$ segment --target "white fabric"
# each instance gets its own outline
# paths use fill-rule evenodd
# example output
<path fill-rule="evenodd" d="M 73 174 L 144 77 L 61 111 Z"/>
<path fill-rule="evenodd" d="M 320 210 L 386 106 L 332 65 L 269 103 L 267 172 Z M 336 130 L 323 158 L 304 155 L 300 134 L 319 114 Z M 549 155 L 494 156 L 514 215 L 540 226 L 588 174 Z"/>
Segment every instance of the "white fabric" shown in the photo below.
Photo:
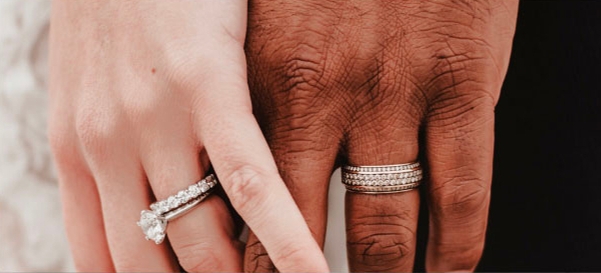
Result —
<path fill-rule="evenodd" d="M 0 5 L 0 271 L 48 271 L 57 272 L 74 270 L 64 232 L 55 172 L 53 168 L 46 136 L 46 101 L 47 47 L 50 1 L 42 0 L 1 0 Z M 343 190 L 337 172 L 334 176 L 330 192 L 329 226 L 325 250 L 331 269 L 338 272 L 347 271 L 344 229 Z"/>

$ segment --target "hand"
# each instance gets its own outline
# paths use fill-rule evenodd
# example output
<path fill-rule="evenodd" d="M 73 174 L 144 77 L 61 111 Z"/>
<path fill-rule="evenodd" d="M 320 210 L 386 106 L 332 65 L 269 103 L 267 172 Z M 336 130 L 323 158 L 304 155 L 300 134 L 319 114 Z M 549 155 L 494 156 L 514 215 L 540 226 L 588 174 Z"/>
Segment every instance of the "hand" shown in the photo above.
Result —
<path fill-rule="evenodd" d="M 317 241 L 323 246 L 325 231 L 328 181 L 338 159 L 352 165 L 375 165 L 407 163 L 422 158 L 427 178 L 424 184 L 430 216 L 430 226 L 426 266 L 428 271 L 474 270 L 482 254 L 486 230 L 492 168 L 494 127 L 494 110 L 508 65 L 516 18 L 518 1 L 294 1 L 278 2 L 257 0 L 251 2 L 246 50 L 249 64 L 249 81 L 256 115 L 273 152 L 282 175 Z M 355 271 L 412 271 L 420 197 L 416 190 L 404 193 L 382 195 L 346 194 L 346 222 L 350 270 Z M 251 235 L 246 253 L 247 271 L 265 271 L 273 269 L 256 237 Z"/>
<path fill-rule="evenodd" d="M 188 271 L 242 271 L 242 248 L 237 231 L 225 201 L 214 194 L 189 213 L 169 224 L 167 244 L 157 245 L 146 240 L 136 223 L 140 212 L 156 199 L 162 199 L 202 179 L 211 163 L 234 208 L 259 237 L 276 265 L 282 271 L 327 271 L 325 260 L 278 173 L 270 151 L 252 114 L 247 82 L 243 45 L 246 29 L 246 1 L 85 1 L 55 1 L 52 7 L 50 65 L 50 138 L 58 169 L 67 231 L 77 269 L 81 271 L 148 271 L 157 272 L 180 271 L 179 266 Z"/>

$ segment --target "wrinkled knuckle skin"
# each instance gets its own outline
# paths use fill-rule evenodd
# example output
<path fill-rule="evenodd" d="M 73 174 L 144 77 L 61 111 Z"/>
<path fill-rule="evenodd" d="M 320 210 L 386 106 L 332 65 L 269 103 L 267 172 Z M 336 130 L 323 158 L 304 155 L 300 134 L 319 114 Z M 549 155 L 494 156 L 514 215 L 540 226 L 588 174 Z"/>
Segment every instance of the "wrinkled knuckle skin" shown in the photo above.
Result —
<path fill-rule="evenodd" d="M 477 98 L 490 100 L 490 104 L 494 107 L 498 100 L 501 85 L 500 76 L 494 71 L 490 71 L 490 68 L 486 61 L 480 61 L 465 57 L 452 57 L 453 60 L 449 60 L 450 57 L 446 57 L 437 64 L 428 78 L 425 79 L 426 84 L 425 89 L 428 90 L 429 100 L 431 105 L 444 104 L 448 101 L 457 101 L 461 102 L 472 101 Z"/>
<path fill-rule="evenodd" d="M 320 4 L 310 1 L 300 6 L 288 2 L 278 11 L 256 2 L 255 12 L 251 12 L 246 49 L 248 61 L 249 86 L 259 121 L 269 134 L 271 124 L 285 124 L 292 128 L 302 128 L 319 120 L 329 124 L 329 114 L 341 103 L 332 103 L 332 100 L 340 100 L 340 87 L 348 70 L 343 63 L 348 61 L 331 48 L 338 43 L 339 38 L 333 36 L 336 31 L 330 15 L 320 14 L 320 10 L 308 15 L 305 10 L 311 6 Z M 290 24 L 290 20 L 281 21 L 280 18 L 289 18 L 297 22 L 310 21 L 312 27 L 302 24 Z"/>
<path fill-rule="evenodd" d="M 117 127 L 117 120 L 108 110 L 104 110 L 99 107 L 95 107 L 83 110 L 78 113 L 75 120 L 75 130 L 78 138 L 85 152 L 96 157 L 101 157 L 107 144 L 113 140 L 115 136 L 119 134 Z"/>
<path fill-rule="evenodd" d="M 207 242 L 196 242 L 194 243 L 188 243 L 182 246 L 177 249 L 177 257 L 180 264 L 186 272 L 214 272 L 220 268 L 220 257 L 217 256 L 214 246 Z"/>
<path fill-rule="evenodd" d="M 415 66 L 415 74 L 431 105 L 458 97 L 466 96 L 481 97 L 490 96 L 493 106 L 497 103 L 507 63 L 503 56 L 491 41 L 495 41 L 495 36 L 480 30 L 474 30 L 470 23 L 454 22 L 447 18 L 440 18 L 428 24 L 428 28 L 420 31 L 426 38 L 419 40 L 414 58 Z"/>
<path fill-rule="evenodd" d="M 286 29 L 287 35 L 273 38 L 277 42 L 266 44 L 261 39 L 268 39 L 269 35 L 256 36 L 262 34 L 256 34 L 253 38 L 257 39 L 256 44 L 247 45 L 247 52 L 249 56 L 249 74 L 253 75 L 260 74 L 264 78 L 269 80 L 268 84 L 279 87 L 277 92 L 286 92 L 290 90 L 310 90 L 321 89 L 327 80 L 328 72 L 337 70 L 325 69 L 327 63 L 331 63 L 330 57 L 324 41 L 329 34 L 309 30 L 299 27 L 290 27 Z M 308 39 L 298 38 L 300 37 L 307 37 L 308 36 L 315 37 L 307 43 Z M 274 52 L 266 56 L 266 52 Z"/>
<path fill-rule="evenodd" d="M 263 200 L 266 195 L 266 191 L 269 190 L 267 178 L 263 171 L 259 171 L 256 167 L 245 165 L 236 167 L 227 175 L 223 178 L 228 182 L 224 185 L 229 185 L 225 189 L 229 197 L 234 208 L 242 214 L 253 209 L 257 208 L 257 204 Z"/>
<path fill-rule="evenodd" d="M 443 220 L 470 220 L 474 217 L 479 218 L 486 217 L 486 213 L 481 213 L 488 208 L 488 204 L 490 197 L 490 187 L 479 178 L 469 178 L 468 175 L 454 178 L 447 182 L 443 183 L 443 186 L 433 190 L 433 212 Z M 459 183 L 455 182 L 462 181 Z"/>
<path fill-rule="evenodd" d="M 457 138 L 460 140 L 466 140 L 462 138 L 467 137 L 466 133 L 474 131 L 483 130 L 488 128 L 494 124 L 495 108 L 491 97 L 487 96 L 479 96 L 479 94 L 469 94 L 465 95 L 456 95 L 453 97 L 442 100 L 430 105 L 427 118 L 430 129 L 442 128 L 443 130 L 430 131 L 433 133 L 440 134 L 444 138 Z"/>
<path fill-rule="evenodd" d="M 276 111 L 281 112 L 282 116 L 290 113 L 301 114 L 306 112 L 315 113 L 329 105 L 323 103 L 323 98 L 327 97 L 331 95 L 328 87 L 332 86 L 332 79 L 336 78 L 335 74 L 342 70 L 335 66 L 326 70 L 326 66 L 330 62 L 324 49 L 315 48 L 315 45 L 299 44 L 293 45 L 285 45 L 286 49 L 279 49 L 288 53 L 284 56 L 278 57 L 271 57 L 266 60 L 259 59 L 257 62 L 265 62 L 264 68 L 259 71 L 251 72 L 251 89 L 253 93 L 258 92 L 265 92 L 267 93 L 254 95 L 259 99 L 259 102 L 268 103 L 270 102 Z M 261 78 L 263 82 L 256 82 L 258 79 L 253 80 L 253 78 Z M 252 73 L 261 74 L 253 77 Z M 311 114 L 303 114 L 307 117 Z"/>
<path fill-rule="evenodd" d="M 267 251 L 259 241 L 256 238 L 253 242 L 249 241 L 247 245 L 245 256 L 245 272 L 277 272 L 276 268 L 269 257 Z"/>
<path fill-rule="evenodd" d="M 298 97 L 303 97 L 301 94 L 290 94 L 292 92 L 307 91 L 311 90 L 316 91 L 323 89 L 324 72 L 323 68 L 325 60 L 325 57 L 323 53 L 313 50 L 308 51 L 302 50 L 293 50 L 297 52 L 284 59 L 280 69 L 285 81 L 285 90 L 283 90 L 291 95 L 291 99 Z"/>
<path fill-rule="evenodd" d="M 321 52 L 313 52 L 309 50 L 292 50 L 293 52 L 281 60 L 275 61 L 271 67 L 264 70 L 260 73 L 272 75 L 268 77 L 250 76 L 250 86 L 253 97 L 253 104 L 256 116 L 267 139 L 271 141 L 278 139 L 296 138 L 295 135 L 309 135 L 320 138 L 330 137 L 340 131 L 339 124 L 334 119 L 340 115 L 332 115 L 332 110 L 338 108 L 341 103 L 340 99 L 335 96 L 332 90 L 330 80 L 332 72 L 340 70 L 334 67 L 329 73 L 325 71 L 325 58 Z"/>
<path fill-rule="evenodd" d="M 404 263 L 409 263 L 414 254 L 414 233 L 410 228 L 393 221 L 384 220 L 391 217 L 367 217 L 369 223 L 364 223 L 356 222 L 347 229 L 347 245 L 349 253 L 349 258 L 352 259 L 356 269 L 362 271 L 366 270 L 378 272 L 391 271 L 398 271 L 398 268 L 405 268 Z"/>

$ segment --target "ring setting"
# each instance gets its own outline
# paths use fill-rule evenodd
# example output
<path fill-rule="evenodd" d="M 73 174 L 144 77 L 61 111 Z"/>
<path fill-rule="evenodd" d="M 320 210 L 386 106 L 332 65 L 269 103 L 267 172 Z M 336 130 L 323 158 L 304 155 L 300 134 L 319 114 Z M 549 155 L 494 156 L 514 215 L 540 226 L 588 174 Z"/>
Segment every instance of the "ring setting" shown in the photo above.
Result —
<path fill-rule="evenodd" d="M 371 194 L 375 194 L 392 193 L 408 191 L 417 188 L 421 183 L 423 176 L 423 172 L 419 162 L 414 162 L 405 164 L 372 166 L 351 166 L 347 165 L 342 167 L 342 182 L 348 191 Z"/>
<path fill-rule="evenodd" d="M 158 201 L 150 205 L 150 210 L 141 210 L 140 220 L 136 223 L 142 230 L 145 235 L 146 240 L 152 240 L 157 244 L 162 243 L 166 235 L 166 231 L 168 222 L 186 213 L 205 199 L 212 191 L 219 182 L 213 174 L 212 174 L 174 195 L 170 196 L 164 200 Z"/>

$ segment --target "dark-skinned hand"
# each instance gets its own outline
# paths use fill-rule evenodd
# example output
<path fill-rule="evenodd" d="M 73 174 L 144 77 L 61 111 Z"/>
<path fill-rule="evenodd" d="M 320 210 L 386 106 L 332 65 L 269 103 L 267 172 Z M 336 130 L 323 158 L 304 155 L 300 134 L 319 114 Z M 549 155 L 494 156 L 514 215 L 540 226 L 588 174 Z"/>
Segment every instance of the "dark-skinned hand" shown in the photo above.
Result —
<path fill-rule="evenodd" d="M 429 210 L 430 228 L 427 249 L 426 270 L 431 271 L 471 271 L 475 269 L 483 251 L 490 197 L 494 134 L 494 111 L 508 65 L 516 21 L 518 1 L 388 1 L 346 1 L 338 0 L 274 1 L 254 0 L 249 3 L 249 20 L 246 45 L 250 89 L 255 113 L 276 160 L 279 170 L 317 241 L 323 246 L 326 226 L 328 185 L 332 171 L 342 163 L 353 165 L 377 165 L 406 163 L 420 159 L 425 166 L 426 180 L 423 185 Z M 346 230 L 350 271 L 412 271 L 414 264 L 417 222 L 420 199 L 418 190 L 403 193 L 376 195 L 346 193 Z M 245 271 L 271 271 L 275 269 L 260 242 L 251 234 L 245 255 Z"/>

